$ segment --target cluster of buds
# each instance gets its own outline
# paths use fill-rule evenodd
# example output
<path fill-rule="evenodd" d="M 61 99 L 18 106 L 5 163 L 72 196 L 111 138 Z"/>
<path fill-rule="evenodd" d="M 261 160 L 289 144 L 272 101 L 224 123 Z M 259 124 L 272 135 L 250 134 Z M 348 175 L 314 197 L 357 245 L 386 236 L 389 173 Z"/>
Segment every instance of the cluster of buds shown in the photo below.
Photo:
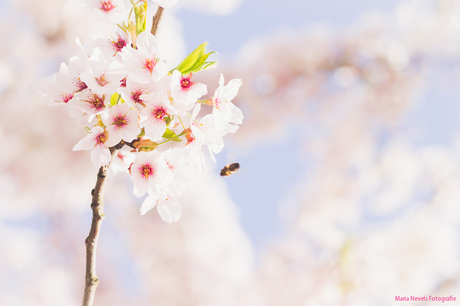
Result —
<path fill-rule="evenodd" d="M 203 170 L 204 164 L 203 146 L 207 146 L 213 160 L 213 154 L 221 151 L 224 145 L 222 138 L 226 133 L 234 133 L 242 122 L 243 114 L 231 101 L 236 95 L 242 82 L 236 78 L 225 84 L 221 74 L 219 85 L 212 98 L 203 98 L 207 93 L 207 85 L 193 81 L 193 74 L 215 66 L 215 62 L 207 62 L 210 53 L 205 53 L 206 42 L 190 53 L 176 68 L 169 69 L 165 61 L 159 58 L 155 36 L 146 30 L 147 1 L 132 2 L 130 7 L 121 0 L 103 1 L 87 0 L 87 6 L 91 5 L 119 26 L 112 39 L 89 37 L 81 47 L 86 56 L 73 56 L 67 64 L 62 63 L 59 72 L 39 86 L 39 92 L 46 97 L 50 105 L 66 105 L 72 117 L 89 133 L 75 145 L 73 150 L 91 150 L 91 162 L 98 167 L 108 165 L 111 160 L 111 148 L 121 148 L 114 161 L 118 169 L 128 169 L 134 183 L 134 194 L 139 197 L 148 194 L 141 207 L 142 214 L 156 206 L 162 219 L 171 223 L 180 219 L 181 209 L 177 199 L 186 188 L 187 182 L 193 180 Z M 158 0 L 159 5 L 168 7 L 176 1 Z M 203 104 L 213 108 L 199 116 Z"/>

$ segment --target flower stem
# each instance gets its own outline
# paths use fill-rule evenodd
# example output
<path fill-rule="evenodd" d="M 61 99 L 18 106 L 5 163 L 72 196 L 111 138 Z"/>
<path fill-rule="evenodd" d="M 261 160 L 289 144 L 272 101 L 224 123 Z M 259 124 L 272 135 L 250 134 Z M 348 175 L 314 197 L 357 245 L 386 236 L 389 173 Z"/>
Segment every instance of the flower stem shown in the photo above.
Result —
<path fill-rule="evenodd" d="M 103 212 L 103 198 L 105 190 L 105 186 L 110 167 L 119 150 L 124 145 L 121 143 L 109 149 L 111 152 L 111 159 L 108 165 L 102 166 L 99 170 L 95 187 L 92 191 L 92 200 L 91 207 L 93 214 L 90 232 L 85 241 L 86 249 L 86 268 L 85 285 L 83 302 L 82 306 L 92 306 L 96 289 L 99 282 L 99 280 L 96 275 L 96 249 L 102 222 L 105 216 Z"/>
<path fill-rule="evenodd" d="M 153 18 L 152 26 L 151 30 L 151 34 L 155 36 L 157 32 L 159 25 L 160 22 L 163 15 L 164 9 L 163 7 L 159 6 L 158 7 L 157 11 L 155 14 Z"/>

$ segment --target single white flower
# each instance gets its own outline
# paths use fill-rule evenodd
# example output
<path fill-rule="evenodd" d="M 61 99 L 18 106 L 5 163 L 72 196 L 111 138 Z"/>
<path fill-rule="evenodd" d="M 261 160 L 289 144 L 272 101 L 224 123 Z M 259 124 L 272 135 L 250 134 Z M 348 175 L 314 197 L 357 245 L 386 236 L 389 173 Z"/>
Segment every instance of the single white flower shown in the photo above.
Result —
<path fill-rule="evenodd" d="M 91 160 L 94 165 L 98 167 L 104 166 L 109 164 L 111 158 L 111 154 L 109 148 L 104 144 L 107 140 L 108 136 L 106 131 L 100 126 L 95 126 L 87 136 L 82 139 L 73 147 L 73 151 L 80 150 L 87 150 L 92 149 L 91 154 Z"/>
<path fill-rule="evenodd" d="M 87 69 L 80 74 L 80 79 L 93 91 L 98 94 L 103 95 L 107 94 L 111 96 L 121 85 L 120 81 L 126 76 L 127 72 L 122 63 L 117 61 L 107 60 L 99 48 L 95 48 L 91 56 L 86 64 Z"/>
<path fill-rule="evenodd" d="M 129 78 L 137 82 L 148 83 L 152 81 L 156 82 L 168 73 L 166 63 L 158 58 L 158 52 L 156 42 L 156 38 L 148 31 L 144 31 L 138 35 L 136 43 L 137 49 L 129 47 L 128 48 L 124 48 L 120 54 L 126 67 L 129 67 Z"/>
<path fill-rule="evenodd" d="M 132 107 L 135 106 L 139 107 L 139 105 L 145 106 L 145 104 L 142 96 L 148 94 L 152 91 L 152 87 L 150 83 L 148 84 L 143 83 L 134 81 L 130 78 L 126 78 L 124 84 L 123 81 L 121 85 L 117 91 L 122 97 L 126 102 L 126 103 Z"/>
<path fill-rule="evenodd" d="M 117 28 L 116 32 L 116 36 L 109 39 L 99 37 L 92 35 L 87 36 L 83 45 L 77 37 L 76 41 L 82 51 L 90 57 L 93 53 L 94 49 L 96 48 L 100 49 L 106 59 L 110 59 L 114 57 L 118 58 L 120 52 L 126 47 L 130 47 L 131 43 L 130 37 L 129 33 L 127 33 L 120 28 Z M 121 57 L 118 59 L 121 60 Z"/>
<path fill-rule="evenodd" d="M 223 134 L 218 130 L 216 126 L 214 117 L 211 113 L 202 118 L 194 121 L 190 127 L 193 135 L 192 138 L 193 140 L 198 142 L 202 145 L 207 145 L 212 159 L 215 163 L 215 160 L 213 153 L 219 153 L 222 149 L 224 147 L 224 143 L 222 138 Z"/>
<path fill-rule="evenodd" d="M 191 81 L 192 73 L 185 77 L 184 78 L 178 70 L 174 70 L 171 80 L 171 89 L 170 94 L 173 99 L 172 103 L 173 103 L 174 108 L 182 112 L 188 111 L 194 107 L 198 99 L 199 98 L 207 93 L 207 86 L 204 84 L 193 82 Z"/>
<path fill-rule="evenodd" d="M 169 172 L 167 172 L 167 165 L 157 150 L 149 152 L 140 152 L 137 154 L 136 161 L 130 166 L 130 173 L 133 179 L 134 185 L 134 193 L 138 198 L 148 192 L 151 194 L 158 194 L 161 190 L 163 184 L 168 184 L 171 179 Z"/>
<path fill-rule="evenodd" d="M 87 118 L 88 122 L 92 121 L 96 115 L 101 115 L 103 118 L 107 116 L 107 107 L 105 103 L 105 95 L 100 95 L 95 93 L 91 91 L 87 91 L 86 94 L 78 99 L 73 100 L 71 104 L 68 104 L 72 107 L 77 107 L 82 111 L 87 114 Z"/>
<path fill-rule="evenodd" d="M 132 109 L 127 103 L 121 103 L 109 108 L 107 117 L 103 121 L 109 134 L 109 138 L 106 143 L 107 146 L 110 147 L 114 146 L 122 140 L 129 142 L 137 138 L 141 131 L 138 125 L 138 119 L 139 113 L 136 109 Z"/>
<path fill-rule="evenodd" d="M 113 23 L 120 23 L 124 21 L 127 21 L 130 10 L 131 7 L 126 5 L 126 2 L 123 0 L 82 0 L 83 4 L 88 6 L 91 9 L 95 9 L 103 16 L 110 19 Z"/>
<path fill-rule="evenodd" d="M 58 73 L 54 74 L 50 80 L 39 80 L 34 86 L 35 91 L 39 94 L 43 96 L 47 97 L 47 104 L 50 105 L 55 106 L 67 104 L 70 101 L 75 98 L 75 93 L 81 90 L 78 83 L 77 85 L 74 81 L 74 78 L 69 72 L 68 66 L 64 63 L 61 63 L 60 70 Z"/>
<path fill-rule="evenodd" d="M 244 117 L 240 109 L 234 105 L 231 101 L 237 94 L 240 87 L 242 83 L 240 79 L 232 79 L 228 84 L 224 86 L 224 78 L 222 74 L 219 81 L 219 86 L 216 90 L 212 100 L 213 102 L 213 108 L 212 113 L 214 116 L 216 128 L 224 134 L 236 132 L 238 128 L 237 124 L 241 124 Z"/>
<path fill-rule="evenodd" d="M 166 117 L 169 116 L 171 111 L 169 107 L 169 97 L 165 94 L 158 94 L 153 92 L 143 96 L 144 101 L 146 106 L 141 112 L 139 116 L 139 126 L 144 129 L 146 137 L 153 141 L 159 140 L 162 136 L 166 130 Z"/>

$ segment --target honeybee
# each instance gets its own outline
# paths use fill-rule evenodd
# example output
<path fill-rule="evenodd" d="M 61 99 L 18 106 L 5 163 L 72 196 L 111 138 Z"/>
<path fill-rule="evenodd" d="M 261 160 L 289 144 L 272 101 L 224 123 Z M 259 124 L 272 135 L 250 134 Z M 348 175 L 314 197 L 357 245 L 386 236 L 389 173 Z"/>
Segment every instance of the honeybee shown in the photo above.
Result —
<path fill-rule="evenodd" d="M 220 175 L 221 176 L 223 177 L 232 175 L 233 173 L 237 171 L 240 167 L 239 163 L 233 163 L 226 166 L 221 170 Z"/>

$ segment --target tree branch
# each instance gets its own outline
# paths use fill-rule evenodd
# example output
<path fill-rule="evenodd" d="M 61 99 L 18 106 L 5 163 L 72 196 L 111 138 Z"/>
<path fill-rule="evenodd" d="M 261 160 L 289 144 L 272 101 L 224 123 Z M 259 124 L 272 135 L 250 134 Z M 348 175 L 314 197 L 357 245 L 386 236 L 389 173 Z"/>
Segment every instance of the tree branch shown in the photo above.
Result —
<path fill-rule="evenodd" d="M 96 249 L 102 222 L 105 216 L 103 212 L 103 198 L 105 190 L 105 185 L 110 167 L 116 155 L 123 145 L 123 142 L 109 149 L 111 152 L 111 160 L 107 166 L 102 166 L 99 170 L 95 187 L 91 192 L 92 198 L 91 208 L 93 212 L 93 214 L 90 232 L 85 241 L 86 249 L 86 268 L 85 285 L 83 302 L 82 306 L 92 306 L 96 289 L 99 281 L 96 275 Z"/>
<path fill-rule="evenodd" d="M 163 15 L 164 9 L 163 7 L 159 6 L 158 7 L 157 11 L 153 17 L 152 27 L 151 30 L 151 34 L 156 35 L 159 25 L 160 22 Z"/>

